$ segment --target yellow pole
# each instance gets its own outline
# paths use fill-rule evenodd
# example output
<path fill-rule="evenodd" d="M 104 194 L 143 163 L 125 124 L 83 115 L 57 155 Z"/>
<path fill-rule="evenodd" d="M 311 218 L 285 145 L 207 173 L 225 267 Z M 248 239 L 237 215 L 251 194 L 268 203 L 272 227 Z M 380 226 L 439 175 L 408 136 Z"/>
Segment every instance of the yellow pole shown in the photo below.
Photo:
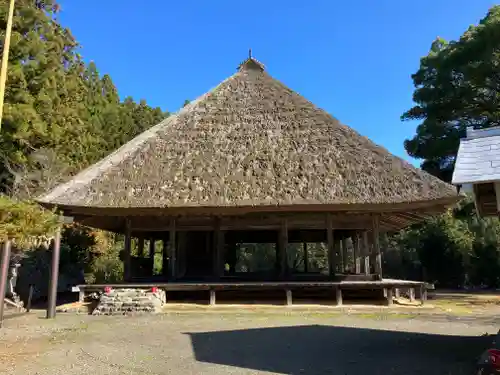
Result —
<path fill-rule="evenodd" d="M 0 73 L 0 129 L 1 131 L 4 104 L 5 88 L 7 73 L 8 62 L 10 45 L 11 33 L 13 20 L 14 8 L 15 0 L 10 0 L 9 11 L 5 36 L 4 46 L 2 59 Z"/>

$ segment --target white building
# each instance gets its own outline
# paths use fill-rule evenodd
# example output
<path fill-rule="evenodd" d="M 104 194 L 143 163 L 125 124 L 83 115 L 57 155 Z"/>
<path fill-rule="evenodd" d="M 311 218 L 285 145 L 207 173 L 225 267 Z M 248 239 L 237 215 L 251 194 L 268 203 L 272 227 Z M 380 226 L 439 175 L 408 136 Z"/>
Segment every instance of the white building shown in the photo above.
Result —
<path fill-rule="evenodd" d="M 480 216 L 497 216 L 500 212 L 500 127 L 477 130 L 470 127 L 467 130 L 467 137 L 461 140 L 458 152 L 452 180 L 452 183 L 456 185 L 462 185 L 463 190 L 468 190 L 473 192 L 477 211 Z"/>

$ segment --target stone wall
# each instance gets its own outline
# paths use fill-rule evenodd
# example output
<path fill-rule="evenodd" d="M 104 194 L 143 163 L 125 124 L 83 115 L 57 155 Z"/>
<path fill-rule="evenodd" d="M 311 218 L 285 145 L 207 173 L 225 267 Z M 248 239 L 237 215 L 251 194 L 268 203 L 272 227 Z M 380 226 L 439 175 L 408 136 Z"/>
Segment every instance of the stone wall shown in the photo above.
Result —
<path fill-rule="evenodd" d="M 150 290 L 138 289 L 114 289 L 100 296 L 97 306 L 92 313 L 94 315 L 123 315 L 149 313 L 159 313 L 166 302 L 166 294 L 164 290 L 158 290 L 154 292 Z"/>

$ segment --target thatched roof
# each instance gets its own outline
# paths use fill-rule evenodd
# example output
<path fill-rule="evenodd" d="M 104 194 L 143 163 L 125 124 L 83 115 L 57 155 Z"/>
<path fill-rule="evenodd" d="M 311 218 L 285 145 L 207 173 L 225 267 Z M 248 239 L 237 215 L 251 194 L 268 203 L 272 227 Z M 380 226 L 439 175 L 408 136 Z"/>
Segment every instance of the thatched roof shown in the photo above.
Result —
<path fill-rule="evenodd" d="M 262 64 L 251 58 L 241 64 L 237 72 L 210 91 L 165 120 L 137 137 L 110 155 L 44 196 L 39 201 L 48 205 L 121 208 L 130 207 L 148 208 L 272 206 L 370 204 L 417 202 L 449 199 L 457 196 L 455 188 L 418 169 L 362 136 L 266 73 Z"/>

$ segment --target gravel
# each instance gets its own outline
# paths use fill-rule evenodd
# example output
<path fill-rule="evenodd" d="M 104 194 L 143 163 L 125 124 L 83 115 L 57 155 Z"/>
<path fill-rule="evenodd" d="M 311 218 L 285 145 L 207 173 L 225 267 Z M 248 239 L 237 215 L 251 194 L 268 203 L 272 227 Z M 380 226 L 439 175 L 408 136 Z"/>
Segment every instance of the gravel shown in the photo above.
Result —
<path fill-rule="evenodd" d="M 352 374 L 457 375 L 473 373 L 475 359 L 492 339 L 481 335 L 497 333 L 499 321 L 480 319 L 439 317 L 378 315 L 319 314 L 289 311 L 239 314 L 235 312 L 229 313 L 215 312 L 175 313 L 134 317 L 118 317 L 59 314 L 56 320 L 42 320 L 43 314 L 34 313 L 5 321 L 5 327 L 0 332 L 0 373 L 26 375 L 87 374 L 182 374 Z"/>

